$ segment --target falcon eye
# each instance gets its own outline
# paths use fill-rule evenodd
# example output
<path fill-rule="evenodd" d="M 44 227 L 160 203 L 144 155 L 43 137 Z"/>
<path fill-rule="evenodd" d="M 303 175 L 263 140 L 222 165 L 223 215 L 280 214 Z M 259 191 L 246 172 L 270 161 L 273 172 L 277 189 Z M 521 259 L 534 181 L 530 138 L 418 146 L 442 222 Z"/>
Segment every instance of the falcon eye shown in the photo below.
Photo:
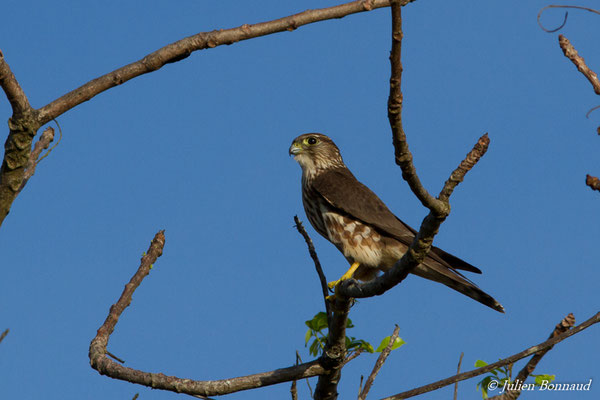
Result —
<path fill-rule="evenodd" d="M 317 143 L 317 139 L 314 137 L 309 137 L 307 140 L 307 142 L 308 144 L 313 145 Z"/>

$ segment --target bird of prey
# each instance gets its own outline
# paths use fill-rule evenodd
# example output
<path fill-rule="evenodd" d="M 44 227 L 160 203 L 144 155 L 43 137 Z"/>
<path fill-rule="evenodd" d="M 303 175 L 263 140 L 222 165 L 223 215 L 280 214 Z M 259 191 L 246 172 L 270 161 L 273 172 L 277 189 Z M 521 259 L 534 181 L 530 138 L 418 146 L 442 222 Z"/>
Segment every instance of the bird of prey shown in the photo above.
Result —
<path fill-rule="evenodd" d="M 367 281 L 376 277 L 379 271 L 384 272 L 392 268 L 407 250 L 416 235 L 416 231 L 395 216 L 375 193 L 358 181 L 344 163 L 338 148 L 330 138 L 322 134 L 308 133 L 299 136 L 293 140 L 289 152 L 300 165 L 302 169 L 302 199 L 307 218 L 316 231 L 336 246 L 352 266 L 339 280 L 331 283 L 330 288 L 343 279 L 355 278 L 362 281 Z M 479 269 L 460 259 L 436 247 L 431 247 L 430 251 L 423 262 L 411 272 L 415 275 L 441 283 L 499 312 L 504 312 L 504 308 L 494 299 L 461 274 L 458 270 L 481 273 Z"/>

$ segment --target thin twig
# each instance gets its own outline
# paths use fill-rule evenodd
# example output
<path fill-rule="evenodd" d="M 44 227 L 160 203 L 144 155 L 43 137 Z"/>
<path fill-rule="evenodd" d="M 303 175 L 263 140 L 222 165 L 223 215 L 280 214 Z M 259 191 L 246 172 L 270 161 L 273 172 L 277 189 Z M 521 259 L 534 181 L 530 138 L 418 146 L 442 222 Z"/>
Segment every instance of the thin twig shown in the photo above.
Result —
<path fill-rule="evenodd" d="M 139 396 L 139 393 L 136 393 L 132 399 L 132 400 L 136 400 Z"/>
<path fill-rule="evenodd" d="M 9 333 L 9 329 L 7 329 L 3 331 L 1 335 L 0 333 L 0 342 L 2 342 L 8 334 Z"/>
<path fill-rule="evenodd" d="M 358 392 L 358 396 L 360 396 L 362 392 L 362 388 L 364 377 L 365 376 L 361 375 L 359 385 Z"/>
<path fill-rule="evenodd" d="M 251 389 L 327 373 L 318 360 L 296 366 L 241 377 L 212 381 L 197 381 L 189 379 L 183 379 L 158 373 L 150 373 L 123 366 L 110 359 L 106 354 L 109 339 L 123 311 L 130 305 L 133 294 L 150 271 L 151 266 L 162 253 L 165 241 L 164 230 L 156 234 L 147 252 L 142 258 L 139 268 L 125 288 L 119 300 L 110 308 L 110 312 L 102 326 L 98 330 L 97 334 L 90 344 L 89 356 L 91 366 L 101 374 L 114 378 L 158 389 L 206 397 L 227 394 L 243 390 Z"/>
<path fill-rule="evenodd" d="M 306 378 L 306 382 L 310 395 L 311 400 L 313 397 L 313 392 L 312 388 L 310 384 L 309 378 Z M 296 351 L 296 355 L 297 363 L 297 365 L 299 360 L 299 363 L 303 363 L 303 362 L 300 355 L 298 351 Z"/>
<path fill-rule="evenodd" d="M 50 144 L 54 139 L 55 130 L 51 127 L 47 127 L 44 131 L 37 142 L 35 143 L 34 147 L 29 156 L 29 160 L 25 169 L 22 183 L 18 191 L 21 192 L 29 180 L 35 173 L 37 165 L 41 159 L 39 159 L 41 152 L 49 147 Z"/>
<path fill-rule="evenodd" d="M 112 353 L 108 351 L 106 351 L 106 355 L 107 355 L 117 361 L 122 364 L 125 364 L 125 361 L 122 359 L 118 357 Z"/>
<path fill-rule="evenodd" d="M 345 365 L 356 358 L 362 354 L 363 350 L 364 349 L 360 348 L 358 349 L 350 354 L 351 355 L 347 356 L 342 365 Z"/>
<path fill-rule="evenodd" d="M 380 354 L 375 364 L 371 373 L 367 379 L 363 388 L 357 400 L 364 400 L 368 394 L 369 391 L 373 383 L 375 378 L 385 362 L 387 358 L 391 352 L 397 338 L 399 334 L 399 326 L 395 324 L 395 328 L 388 344 L 384 350 Z"/>
<path fill-rule="evenodd" d="M 600 95 L 600 81 L 596 73 L 587 66 L 584 59 L 579 55 L 577 51 L 568 39 L 563 35 L 559 35 L 559 44 L 564 54 L 577 68 L 588 80 L 591 84 L 596 94 Z"/>
<path fill-rule="evenodd" d="M 552 346 L 535 354 L 520 371 L 513 382 L 516 383 L 524 383 L 527 378 L 533 373 L 537 365 L 547 352 L 551 350 Z M 572 328 L 575 324 L 575 316 L 570 312 L 563 320 L 556 325 L 549 337 L 549 339 L 556 337 Z M 522 390 L 518 389 L 512 390 L 509 389 L 500 395 L 492 397 L 489 399 L 508 400 L 516 400 L 519 396 Z"/>
<path fill-rule="evenodd" d="M 542 14 L 546 9 L 553 8 L 566 8 L 583 10 L 595 13 L 600 15 L 599 11 L 589 8 L 580 6 L 560 5 L 549 5 L 542 8 L 539 12 L 537 16 L 537 22 L 541 29 L 548 33 L 552 33 L 557 31 L 563 28 L 566 24 L 568 16 L 568 12 L 565 12 L 564 20 L 560 26 L 554 29 L 548 29 L 543 26 L 540 20 Z"/>
<path fill-rule="evenodd" d="M 461 352 L 461 353 L 457 367 L 457 374 L 461 373 L 460 372 L 462 360 L 463 360 L 464 352 Z M 458 380 L 455 384 L 454 391 L 454 400 L 457 400 L 458 388 Z"/>
<path fill-rule="evenodd" d="M 487 373 L 498 368 L 515 362 L 531 355 L 552 347 L 558 343 L 572 336 L 597 323 L 600 322 L 600 311 L 588 320 L 577 326 L 553 338 L 524 350 L 518 353 L 499 361 L 471 371 L 461 373 L 436 382 L 388 397 L 382 400 L 398 400 L 413 397 L 425 393 L 436 390 L 449 385 Z"/>
<path fill-rule="evenodd" d="M 329 293 L 327 281 L 322 268 L 312 240 L 306 231 L 302 223 L 296 214 L 294 217 L 295 226 L 298 231 L 303 237 L 307 245 L 309 253 L 314 263 L 316 271 L 319 277 L 320 282 L 327 316 L 328 326 L 330 325 L 331 319 L 331 311 L 329 302 L 327 299 Z"/>

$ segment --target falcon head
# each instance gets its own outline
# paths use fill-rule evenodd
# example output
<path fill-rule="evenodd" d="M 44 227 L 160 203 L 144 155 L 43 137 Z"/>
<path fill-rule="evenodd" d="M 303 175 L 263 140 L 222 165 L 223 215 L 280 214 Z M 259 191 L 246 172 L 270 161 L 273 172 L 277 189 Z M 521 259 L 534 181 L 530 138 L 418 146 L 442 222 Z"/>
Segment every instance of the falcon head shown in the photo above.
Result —
<path fill-rule="evenodd" d="M 293 140 L 289 150 L 289 154 L 294 156 L 294 158 L 301 166 L 304 175 L 313 176 L 325 170 L 333 168 L 345 167 L 339 149 L 331 139 L 325 135 L 317 133 L 308 133 L 299 136 Z"/>

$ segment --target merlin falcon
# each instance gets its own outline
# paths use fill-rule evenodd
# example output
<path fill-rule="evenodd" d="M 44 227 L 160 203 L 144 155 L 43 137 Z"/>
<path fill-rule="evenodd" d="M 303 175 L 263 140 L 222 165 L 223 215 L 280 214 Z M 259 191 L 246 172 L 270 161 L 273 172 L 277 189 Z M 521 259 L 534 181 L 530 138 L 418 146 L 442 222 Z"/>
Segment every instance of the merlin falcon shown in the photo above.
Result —
<path fill-rule="evenodd" d="M 330 138 L 322 134 L 308 133 L 299 136 L 293 140 L 289 152 L 300 165 L 302 169 L 302 199 L 307 218 L 316 231 L 335 245 L 352 266 L 339 280 L 331 283 L 330 289 L 342 280 L 352 278 L 365 281 L 375 278 L 380 271 L 384 272 L 392 268 L 407 250 L 415 237 L 416 231 L 395 216 L 375 193 L 358 181 L 344 163 L 338 148 Z M 481 273 L 479 269 L 460 259 L 436 247 L 432 247 L 424 261 L 411 272 L 416 275 L 445 285 L 499 312 L 504 312 L 504 308 L 492 297 L 484 292 L 457 270 Z"/>

